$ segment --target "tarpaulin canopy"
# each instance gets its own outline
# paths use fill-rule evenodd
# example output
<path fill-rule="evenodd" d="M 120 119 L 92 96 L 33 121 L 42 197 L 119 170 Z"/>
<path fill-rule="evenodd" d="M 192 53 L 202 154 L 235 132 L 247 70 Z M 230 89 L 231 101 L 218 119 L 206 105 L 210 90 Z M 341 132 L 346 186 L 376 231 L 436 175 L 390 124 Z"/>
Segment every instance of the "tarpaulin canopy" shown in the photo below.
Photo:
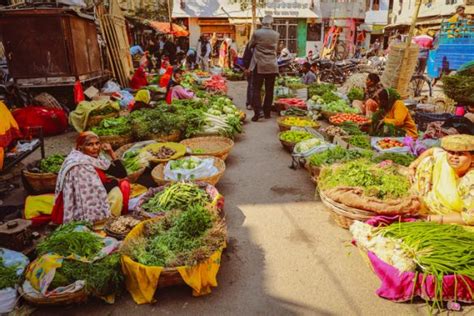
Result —
<path fill-rule="evenodd" d="M 170 30 L 170 23 L 166 22 L 151 21 L 147 21 L 147 24 L 160 33 L 171 34 L 177 37 L 184 37 L 189 35 L 189 32 L 183 27 L 177 24 L 173 23 L 172 24 L 172 30 Z"/>

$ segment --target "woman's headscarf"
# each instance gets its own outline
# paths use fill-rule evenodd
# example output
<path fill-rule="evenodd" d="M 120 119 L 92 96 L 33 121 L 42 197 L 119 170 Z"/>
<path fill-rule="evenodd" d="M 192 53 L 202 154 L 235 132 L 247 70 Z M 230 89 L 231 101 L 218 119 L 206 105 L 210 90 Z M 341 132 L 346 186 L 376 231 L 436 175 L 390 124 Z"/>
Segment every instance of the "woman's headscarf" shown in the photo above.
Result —
<path fill-rule="evenodd" d="M 82 147 L 90 140 L 94 138 L 100 139 L 99 138 L 99 136 L 93 132 L 91 131 L 86 131 L 81 133 L 80 133 L 76 139 L 76 150 L 81 150 Z"/>
<path fill-rule="evenodd" d="M 173 73 L 173 67 L 169 65 L 164 75 L 160 78 L 160 82 L 159 83 L 160 87 L 165 88 L 167 87 Z"/>

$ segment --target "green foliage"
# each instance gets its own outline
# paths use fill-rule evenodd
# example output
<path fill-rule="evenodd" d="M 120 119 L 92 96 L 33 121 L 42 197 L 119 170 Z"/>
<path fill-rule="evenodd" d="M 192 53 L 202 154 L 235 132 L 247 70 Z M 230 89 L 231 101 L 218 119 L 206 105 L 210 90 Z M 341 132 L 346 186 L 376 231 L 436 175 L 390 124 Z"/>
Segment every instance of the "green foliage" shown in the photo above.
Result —
<path fill-rule="evenodd" d="M 326 168 L 322 170 L 320 178 L 319 184 L 322 189 L 329 189 L 337 187 L 359 187 L 363 189 L 366 196 L 373 196 L 381 199 L 394 198 L 399 198 L 407 196 L 410 188 L 410 183 L 407 178 L 399 173 L 395 167 L 388 167 L 382 168 L 366 160 L 355 160 L 344 164 L 335 168 Z"/>
<path fill-rule="evenodd" d="M 308 86 L 308 97 L 310 98 L 316 95 L 318 96 L 322 96 L 327 92 L 331 92 L 336 91 L 337 87 L 333 84 L 325 83 L 316 83 Z"/>
<path fill-rule="evenodd" d="M 111 118 L 102 120 L 99 126 L 93 127 L 91 130 L 99 136 L 105 136 L 126 135 L 131 134 L 132 129 L 131 128 L 130 121 L 128 117 L 120 117 L 116 118 Z"/>
<path fill-rule="evenodd" d="M 200 205 L 205 206 L 209 201 L 209 195 L 195 184 L 191 183 L 174 183 L 156 194 L 141 206 L 145 211 L 153 213 L 160 211 L 181 210 L 186 209 L 190 205 Z"/>
<path fill-rule="evenodd" d="M 347 96 L 351 102 L 355 100 L 364 100 L 364 98 L 365 94 L 363 89 L 358 87 L 352 87 L 347 95 Z"/>
<path fill-rule="evenodd" d="M 46 173 L 59 173 L 60 170 L 63 163 L 65 159 L 65 155 L 55 154 L 41 160 L 39 164 L 39 168 L 41 172 Z"/>
<path fill-rule="evenodd" d="M 348 138 L 347 142 L 350 144 L 356 147 L 369 150 L 373 147 L 371 147 L 370 139 L 365 135 L 360 134 L 358 135 L 354 135 Z"/>
<path fill-rule="evenodd" d="M 15 265 L 7 267 L 4 264 L 3 259 L 0 255 L 0 290 L 7 288 L 13 287 L 19 282 L 20 276 L 17 275 L 17 266 Z"/>
<path fill-rule="evenodd" d="M 410 154 L 406 153 L 407 154 L 397 153 L 383 153 L 372 158 L 372 162 L 379 163 L 383 161 L 389 160 L 397 164 L 405 166 L 409 166 L 416 158 L 416 157 Z"/>
<path fill-rule="evenodd" d="M 341 163 L 355 160 L 361 158 L 370 158 L 374 155 L 372 151 L 365 150 L 345 149 L 339 146 L 334 147 L 319 153 L 312 155 L 309 159 L 309 164 L 316 167 L 320 167 L 324 165 L 330 165 L 336 163 Z"/>
<path fill-rule="evenodd" d="M 455 74 L 456 75 L 446 76 L 442 77 L 444 93 L 449 97 L 459 103 L 470 104 L 474 104 L 474 76 Z"/>
<path fill-rule="evenodd" d="M 352 135 L 365 135 L 365 133 L 360 130 L 360 126 L 357 124 L 351 121 L 344 121 L 340 126 L 347 134 Z"/>

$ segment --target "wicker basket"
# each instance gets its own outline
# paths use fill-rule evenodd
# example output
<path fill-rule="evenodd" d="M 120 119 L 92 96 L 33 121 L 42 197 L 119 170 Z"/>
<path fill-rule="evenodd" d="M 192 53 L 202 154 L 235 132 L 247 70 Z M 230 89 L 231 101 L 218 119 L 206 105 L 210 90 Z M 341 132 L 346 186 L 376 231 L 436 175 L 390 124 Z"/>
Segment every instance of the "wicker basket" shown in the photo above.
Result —
<path fill-rule="evenodd" d="M 129 135 L 116 135 L 104 136 L 100 136 L 100 141 L 103 143 L 108 143 L 113 147 L 111 148 L 116 149 L 132 142 L 133 138 L 131 134 L 127 134 Z"/>
<path fill-rule="evenodd" d="M 58 175 L 54 173 L 38 173 L 29 171 L 27 168 L 22 170 L 22 175 L 23 179 L 27 182 L 29 186 L 34 193 L 54 193 L 56 185 L 57 177 Z"/>
<path fill-rule="evenodd" d="M 155 140 L 158 142 L 179 142 L 181 139 L 181 132 L 178 130 L 167 135 L 159 134 L 149 134 L 146 140 Z"/>
<path fill-rule="evenodd" d="M 125 238 L 129 231 L 125 233 L 117 233 L 111 230 L 110 231 L 110 226 L 117 218 L 118 217 L 113 217 L 106 221 L 106 222 L 104 226 L 104 232 L 109 236 L 117 239 L 118 240 L 122 240 Z M 136 215 L 126 215 L 124 216 L 132 217 L 136 219 L 141 221 L 145 219 L 144 218 L 140 216 Z M 130 230 L 134 228 L 132 226 L 132 228 Z"/>
<path fill-rule="evenodd" d="M 319 194 L 323 203 L 331 214 L 331 216 L 338 225 L 343 228 L 348 229 L 354 220 L 365 221 L 377 215 L 375 213 L 363 210 L 352 208 L 336 202 L 332 200 L 325 195 L 323 191 L 319 190 Z"/>
<path fill-rule="evenodd" d="M 155 156 L 149 160 L 152 163 L 156 164 L 178 159 L 184 156 L 186 153 L 187 148 L 183 144 L 174 142 L 165 142 L 163 143 L 159 142 L 161 143 L 151 144 L 144 147 L 145 148 L 149 149 L 148 146 L 151 146 L 156 147 L 152 149 L 158 149 L 165 146 L 171 149 L 175 150 L 175 153 L 167 158 L 165 158 L 161 159 Z"/>
<path fill-rule="evenodd" d="M 325 111 L 321 111 L 321 113 L 325 119 L 329 121 L 329 120 L 331 117 L 336 115 L 340 113 L 335 112 Z"/>
<path fill-rule="evenodd" d="M 217 136 L 210 136 L 208 137 L 200 137 L 192 138 L 181 141 L 181 143 L 189 148 L 193 151 L 199 149 L 203 150 L 203 153 L 192 153 L 192 155 L 197 156 L 213 156 L 221 159 L 225 161 L 234 145 L 234 142 L 230 139 L 225 137 Z"/>
<path fill-rule="evenodd" d="M 104 119 L 115 118 L 119 116 L 119 112 L 115 112 L 104 115 L 101 115 L 89 116 L 87 123 L 87 129 L 90 129 L 91 127 L 98 126 Z"/>
<path fill-rule="evenodd" d="M 223 160 L 212 156 L 198 156 L 201 158 L 214 158 L 214 166 L 219 170 L 216 174 L 210 177 L 204 178 L 197 178 L 192 181 L 196 181 L 208 183 L 215 186 L 217 184 L 224 173 L 225 169 L 225 164 Z M 151 175 L 156 184 L 160 186 L 175 182 L 171 180 L 165 180 L 164 175 L 165 164 L 159 164 L 152 170 Z"/>
<path fill-rule="evenodd" d="M 283 123 L 283 120 L 287 119 L 292 117 L 301 119 L 301 117 L 291 116 L 285 116 L 277 118 L 277 122 L 280 130 L 281 132 L 290 130 L 293 126 L 289 125 Z M 319 126 L 320 125 L 316 122 L 312 122 L 315 124 L 312 126 L 308 126 L 306 127 L 318 128 Z M 307 120 L 310 121 L 310 119 Z"/>
<path fill-rule="evenodd" d="M 29 304 L 40 306 L 56 306 L 74 304 L 85 302 L 87 300 L 88 296 L 84 288 L 80 290 L 73 293 L 64 293 L 60 294 L 50 297 L 38 297 L 32 296 L 25 292 L 22 286 L 18 286 L 18 290 L 22 298 L 26 300 Z"/>
<path fill-rule="evenodd" d="M 289 153 L 293 153 L 294 148 L 296 145 L 296 143 L 290 142 L 285 141 L 281 139 L 279 139 L 284 149 L 288 151 Z"/>
<path fill-rule="evenodd" d="M 144 172 L 146 169 L 146 167 L 144 167 L 132 173 L 127 175 L 127 177 L 131 184 L 137 182 L 140 177 Z M 126 151 L 134 145 L 134 143 L 130 143 L 120 147 L 120 148 L 115 151 L 115 153 L 118 159 L 122 159 L 123 156 Z"/>

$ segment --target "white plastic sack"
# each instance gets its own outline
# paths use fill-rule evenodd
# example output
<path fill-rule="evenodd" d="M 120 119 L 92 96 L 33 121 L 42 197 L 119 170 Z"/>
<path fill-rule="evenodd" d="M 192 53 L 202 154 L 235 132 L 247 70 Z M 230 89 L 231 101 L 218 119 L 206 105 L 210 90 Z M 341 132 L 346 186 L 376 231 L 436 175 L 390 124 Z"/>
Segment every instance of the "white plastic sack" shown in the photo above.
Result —
<path fill-rule="evenodd" d="M 402 147 L 395 147 L 387 149 L 384 149 L 380 147 L 377 143 L 381 140 L 388 138 L 386 137 L 372 137 L 371 140 L 371 146 L 377 151 L 383 153 L 400 153 L 402 154 L 410 152 L 410 148 L 406 146 Z M 405 138 L 401 137 L 390 137 L 390 139 L 394 139 L 399 141 L 403 143 Z"/>
<path fill-rule="evenodd" d="M 127 108 L 130 103 L 134 100 L 134 96 L 128 91 L 126 90 L 121 90 L 120 92 L 121 98 L 119 103 L 121 108 Z"/>
<path fill-rule="evenodd" d="M 102 93 L 107 93 L 107 94 L 111 93 L 120 92 L 121 88 L 120 85 L 115 82 L 111 80 L 108 80 L 101 89 Z"/>
<path fill-rule="evenodd" d="M 0 290 L 0 314 L 5 314 L 10 312 L 15 308 L 17 300 L 17 292 L 16 288 L 8 288 Z"/>
<path fill-rule="evenodd" d="M 179 181 L 184 180 L 191 180 L 209 177 L 214 175 L 219 171 L 214 165 L 214 159 L 208 158 L 203 159 L 195 157 L 182 158 L 185 159 L 192 159 L 196 161 L 199 160 L 199 164 L 196 168 L 192 169 L 179 169 L 171 170 L 171 165 L 172 161 L 169 161 L 166 165 L 164 171 L 165 180 Z"/>
<path fill-rule="evenodd" d="M 309 139 L 311 140 L 306 140 L 301 142 L 296 145 L 292 154 L 293 157 L 306 158 L 311 156 L 314 154 L 322 152 L 334 147 L 335 147 L 335 145 L 330 143 L 324 142 L 318 145 L 316 145 L 304 151 L 301 151 L 301 148 L 308 144 L 312 144 L 311 143 L 312 140 L 314 143 L 314 139 Z"/>

